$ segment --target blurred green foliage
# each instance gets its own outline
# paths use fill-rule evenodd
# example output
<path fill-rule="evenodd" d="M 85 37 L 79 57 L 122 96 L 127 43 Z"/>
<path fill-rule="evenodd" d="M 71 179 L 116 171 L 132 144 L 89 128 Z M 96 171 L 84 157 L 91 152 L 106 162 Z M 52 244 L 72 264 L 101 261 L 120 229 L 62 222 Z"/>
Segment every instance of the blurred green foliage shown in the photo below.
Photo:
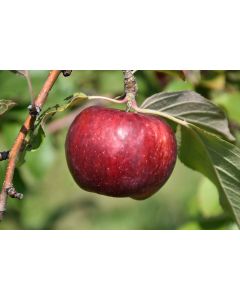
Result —
<path fill-rule="evenodd" d="M 225 214 L 219 204 L 217 190 L 211 182 L 200 174 L 189 169 L 178 161 L 173 173 L 167 183 L 160 191 L 150 198 L 144 201 L 136 201 L 129 198 L 111 198 L 83 191 L 74 182 L 68 170 L 65 158 L 64 145 L 67 128 L 63 127 L 56 132 L 47 134 L 40 148 L 27 154 L 25 158 L 26 163 L 17 169 L 14 176 L 14 183 L 17 190 L 24 193 L 24 200 L 9 199 L 7 213 L 4 220 L 0 225 L 0 229 L 238 229 L 230 218 Z M 140 103 L 147 97 L 157 92 L 164 91 L 195 90 L 221 107 L 225 110 L 231 122 L 231 129 L 237 138 L 237 144 L 240 140 L 240 71 L 202 71 L 201 75 L 189 72 L 185 81 L 178 77 L 173 73 L 164 73 L 157 71 L 138 71 L 136 75 L 139 87 L 138 102 Z M 115 97 L 123 94 L 123 79 L 121 71 L 73 71 L 71 76 L 66 78 L 60 75 L 49 96 L 46 107 L 62 102 L 63 99 L 76 92 L 82 92 L 88 95 L 100 95 Z M 0 71 L 0 98 L 14 100 L 18 105 L 0 117 L 0 151 L 6 150 L 10 148 L 26 116 L 30 98 L 25 78 L 7 71 Z M 35 95 L 39 92 L 47 76 L 48 71 L 30 71 Z M 6 165 L 5 161 L 0 163 L 0 184 L 3 181 Z M 67 111 L 55 116 L 54 119 L 60 119 L 77 109 L 72 107 L 71 112 Z"/>

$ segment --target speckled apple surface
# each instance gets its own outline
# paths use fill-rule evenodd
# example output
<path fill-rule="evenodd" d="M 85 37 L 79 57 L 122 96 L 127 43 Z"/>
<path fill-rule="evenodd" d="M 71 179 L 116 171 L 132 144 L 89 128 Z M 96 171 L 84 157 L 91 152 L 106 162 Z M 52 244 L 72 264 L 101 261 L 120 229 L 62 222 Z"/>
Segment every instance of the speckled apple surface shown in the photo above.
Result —
<path fill-rule="evenodd" d="M 88 191 L 115 197 L 131 197 L 137 199 L 143 199 L 147 198 L 158 190 L 167 181 L 173 170 L 176 161 L 177 149 L 175 136 L 170 126 L 161 119 L 157 117 L 96 106 L 93 106 L 82 111 L 75 119 L 69 129 L 67 136 L 65 145 L 67 162 L 70 171 L 77 184 L 82 188 Z"/>

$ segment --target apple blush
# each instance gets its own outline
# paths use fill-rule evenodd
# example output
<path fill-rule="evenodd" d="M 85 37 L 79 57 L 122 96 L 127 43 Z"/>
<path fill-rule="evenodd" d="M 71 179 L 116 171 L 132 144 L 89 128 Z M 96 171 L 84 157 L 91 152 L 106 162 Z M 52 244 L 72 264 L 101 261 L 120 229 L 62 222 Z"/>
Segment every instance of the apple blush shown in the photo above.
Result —
<path fill-rule="evenodd" d="M 176 141 L 174 133 L 171 128 L 165 121 L 158 117 L 137 113 L 124 111 L 96 106 L 92 106 L 82 111 L 75 119 L 71 125 L 68 132 L 65 145 L 66 153 L 66 157 L 69 169 L 75 181 L 82 189 L 93 192 L 109 196 L 120 197 L 130 197 L 140 200 L 148 198 L 162 187 L 172 173 L 176 161 L 177 151 Z"/>

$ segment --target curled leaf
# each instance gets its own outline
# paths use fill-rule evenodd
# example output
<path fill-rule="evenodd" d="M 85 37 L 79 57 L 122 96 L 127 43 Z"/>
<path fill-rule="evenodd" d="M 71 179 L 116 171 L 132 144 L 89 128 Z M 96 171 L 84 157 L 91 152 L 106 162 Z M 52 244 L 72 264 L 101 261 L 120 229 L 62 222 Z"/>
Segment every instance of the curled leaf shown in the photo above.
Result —
<path fill-rule="evenodd" d="M 58 112 L 62 112 L 65 111 L 65 110 L 78 105 L 82 103 L 83 101 L 88 99 L 88 96 L 83 93 L 76 93 L 66 98 L 62 104 L 57 104 L 53 106 L 48 108 L 40 114 L 39 118 L 38 119 L 38 124 L 41 123 L 44 127 L 44 124 L 48 118 L 52 117 L 54 115 Z"/>
<path fill-rule="evenodd" d="M 2 115 L 3 114 L 17 104 L 15 103 L 17 102 L 15 102 L 11 100 L 9 100 L 1 99 L 0 102 L 0 115 Z"/>
<path fill-rule="evenodd" d="M 48 108 L 40 114 L 35 125 L 33 130 L 31 131 L 30 131 L 28 139 L 26 143 L 25 150 L 25 151 L 22 151 L 21 160 L 23 162 L 24 162 L 24 158 L 26 154 L 26 151 L 34 151 L 40 147 L 46 136 L 44 130 L 44 126 L 47 120 L 52 117 L 58 112 L 62 112 L 72 107 L 80 104 L 89 97 L 82 93 L 77 93 L 75 94 L 70 96 L 65 99 L 62 104 L 58 104 Z"/>

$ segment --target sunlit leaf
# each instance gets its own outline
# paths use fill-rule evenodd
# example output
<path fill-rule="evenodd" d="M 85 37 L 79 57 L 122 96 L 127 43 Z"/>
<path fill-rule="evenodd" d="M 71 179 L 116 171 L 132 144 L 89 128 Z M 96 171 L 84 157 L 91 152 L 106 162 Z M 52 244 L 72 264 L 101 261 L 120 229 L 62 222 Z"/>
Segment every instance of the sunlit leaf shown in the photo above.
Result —
<path fill-rule="evenodd" d="M 210 101 L 203 97 L 199 94 L 193 91 L 178 91 L 180 92 L 164 93 L 159 93 L 152 96 L 146 99 L 141 106 L 143 108 L 151 109 L 166 113 L 180 119 L 188 122 L 194 124 L 199 127 L 220 135 L 229 140 L 230 141 L 234 141 L 235 139 L 231 133 L 228 126 L 228 121 L 224 112 L 215 105 Z"/>

